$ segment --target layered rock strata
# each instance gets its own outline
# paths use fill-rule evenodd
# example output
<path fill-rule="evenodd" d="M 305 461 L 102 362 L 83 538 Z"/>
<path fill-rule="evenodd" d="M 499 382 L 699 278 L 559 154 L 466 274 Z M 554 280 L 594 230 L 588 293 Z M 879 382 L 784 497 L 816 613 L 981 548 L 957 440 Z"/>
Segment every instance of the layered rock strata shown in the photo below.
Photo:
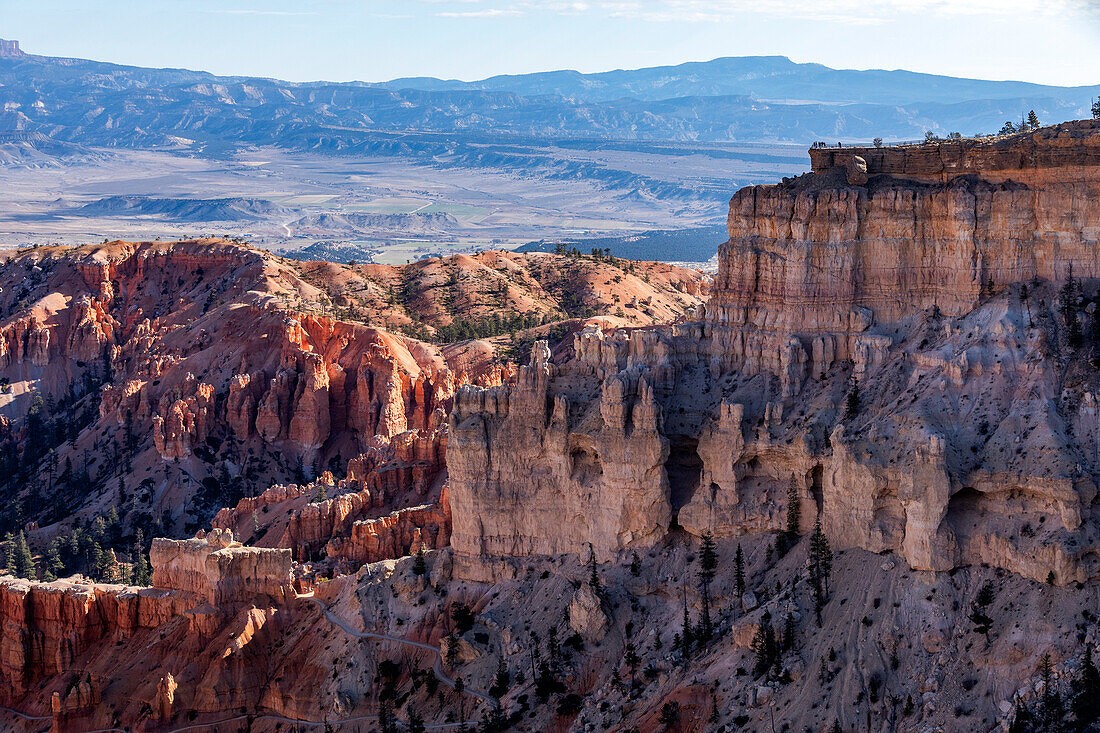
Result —
<path fill-rule="evenodd" d="M 340 562 L 343 566 L 358 567 L 365 564 L 441 548 L 448 546 L 451 528 L 450 504 L 445 491 L 438 503 L 400 509 L 385 516 L 357 521 L 352 524 L 348 535 L 334 537 L 326 545 L 326 555 Z"/>
<path fill-rule="evenodd" d="M 432 429 L 407 431 L 388 439 L 378 436 L 371 440 L 367 450 L 349 462 L 347 477 L 337 482 L 327 471 L 318 481 L 307 485 L 275 485 L 256 497 L 242 499 L 235 507 L 222 509 L 212 520 L 213 527 L 237 532 L 240 536 L 254 535 L 253 543 L 260 546 L 289 548 L 300 562 L 313 558 L 322 550 L 330 557 L 363 563 L 399 557 L 421 548 L 432 549 L 446 545 L 450 534 L 450 517 L 446 498 L 437 485 L 445 469 L 444 460 L 448 432 L 441 410 L 432 418 Z M 392 507 L 411 503 L 415 506 L 389 513 Z"/>
<path fill-rule="evenodd" d="M 187 540 L 154 539 L 150 551 L 154 587 L 176 591 L 201 598 L 216 607 L 238 603 L 254 602 L 261 599 L 282 600 L 293 595 L 291 580 L 292 553 L 288 549 L 248 547 L 234 541 L 232 531 L 216 529 Z"/>
<path fill-rule="evenodd" d="M 33 679 L 70 672 L 73 659 L 108 638 L 123 637 L 138 630 L 156 628 L 191 607 L 194 603 L 162 590 L 88 585 L 63 581 L 36 583 L 0 575 L 0 679 L 12 698 L 23 694 Z"/>
<path fill-rule="evenodd" d="M 1095 450 L 1098 379 L 1074 360 L 1055 306 L 1058 286 L 1073 274 L 1090 294 L 1100 273 L 1100 122 L 1061 125 L 1018 140 L 1015 155 L 973 150 L 966 173 L 930 183 L 925 162 L 883 174 L 873 164 L 865 181 L 849 175 L 847 163 L 814 161 L 821 171 L 781 184 L 743 189 L 730 201 L 729 240 L 720 250 L 718 279 L 701 319 L 672 326 L 607 333 L 592 327 L 577 335 L 571 355 L 558 365 L 539 352 L 508 386 L 487 390 L 464 386 L 455 397 L 449 457 L 455 553 L 466 558 L 595 551 L 602 558 L 655 542 L 673 528 L 727 535 L 783 528 L 792 484 L 801 503 L 804 531 L 818 515 L 835 546 L 898 551 L 914 568 L 939 570 L 980 562 L 1062 584 L 1100 575 L 1100 540 L 1092 519 L 1100 469 Z M 888 154 L 891 161 L 931 159 L 943 151 L 932 145 L 927 150 Z"/>
<path fill-rule="evenodd" d="M 290 550 L 243 547 L 232 539 L 231 533 L 218 530 L 189 540 L 155 539 L 149 556 L 154 570 L 151 589 L 60 580 L 44 584 L 0 575 L 0 687 L 10 692 L 2 697 L 6 703 L 25 694 L 33 680 L 74 672 L 75 659 L 109 640 L 117 643 L 144 630 L 157 629 L 186 616 L 188 628 L 200 636 L 209 636 L 218 626 L 218 614 L 230 613 L 241 604 L 283 602 L 292 597 Z M 59 700 L 63 709 L 87 707 L 76 700 Z M 205 612 L 197 613 L 192 609 L 207 604 Z"/>

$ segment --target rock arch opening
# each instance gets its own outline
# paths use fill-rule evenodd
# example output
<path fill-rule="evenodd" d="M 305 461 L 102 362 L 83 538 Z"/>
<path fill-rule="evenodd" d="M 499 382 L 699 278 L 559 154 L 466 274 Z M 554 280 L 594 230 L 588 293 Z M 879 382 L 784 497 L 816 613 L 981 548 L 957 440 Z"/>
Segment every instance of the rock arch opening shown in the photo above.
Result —
<path fill-rule="evenodd" d="M 691 501 L 700 484 L 703 463 L 698 451 L 698 440 L 687 436 L 670 436 L 670 445 L 669 456 L 665 464 L 670 490 L 670 499 L 674 523 L 676 520 L 679 510 Z"/>
<path fill-rule="evenodd" d="M 963 541 L 973 535 L 983 521 L 990 508 L 990 502 L 984 494 L 972 487 L 963 487 L 950 497 L 947 507 L 946 518 L 958 538 Z"/>
<path fill-rule="evenodd" d="M 816 513 L 819 517 L 823 510 L 823 465 L 817 463 L 810 471 L 807 476 L 807 481 L 810 493 L 815 503 Z"/>
<path fill-rule="evenodd" d="M 602 464 L 599 455 L 595 452 L 578 446 L 570 452 L 571 479 L 582 485 L 592 485 L 603 475 Z"/>

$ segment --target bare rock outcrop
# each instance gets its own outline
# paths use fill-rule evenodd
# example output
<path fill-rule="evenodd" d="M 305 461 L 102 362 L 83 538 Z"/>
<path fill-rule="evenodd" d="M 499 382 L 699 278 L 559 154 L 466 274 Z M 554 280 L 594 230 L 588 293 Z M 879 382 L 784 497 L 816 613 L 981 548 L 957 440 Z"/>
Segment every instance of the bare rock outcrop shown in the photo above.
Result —
<path fill-rule="evenodd" d="M 447 498 L 445 492 L 440 503 L 401 509 L 381 517 L 356 521 L 351 526 L 349 536 L 335 537 L 326 545 L 326 553 L 329 557 L 355 566 L 415 554 L 420 550 L 431 550 L 446 547 L 450 539 L 451 519 Z"/>
<path fill-rule="evenodd" d="M 152 419 L 154 445 L 163 459 L 168 460 L 190 457 L 195 446 L 205 440 L 209 434 L 213 422 L 214 394 L 213 386 L 208 384 L 194 384 L 194 377 L 189 374 L 185 384 L 193 389 L 193 394 L 173 399 L 171 395 L 166 395 L 162 398 L 160 407 Z"/>
<path fill-rule="evenodd" d="M 281 600 L 293 595 L 290 574 L 292 559 L 290 549 L 246 547 L 233 540 L 232 531 L 214 530 L 209 533 L 185 540 L 155 539 L 150 550 L 150 561 L 153 566 L 153 583 L 155 587 L 172 590 L 204 599 L 215 607 L 229 604 L 253 602 L 261 598 Z"/>
<path fill-rule="evenodd" d="M 251 541 L 261 546 L 289 548 L 297 559 L 305 560 L 326 549 L 330 557 L 362 563 L 404 556 L 422 547 L 430 549 L 446 546 L 450 536 L 450 518 L 447 499 L 437 486 L 444 469 L 447 429 L 439 413 L 430 422 L 432 429 L 408 431 L 387 439 L 377 435 L 369 441 L 366 450 L 348 463 L 347 477 L 337 482 L 327 471 L 310 485 L 275 485 L 258 496 L 241 499 L 235 507 L 222 509 L 212 520 L 213 527 L 255 537 Z M 393 503 L 414 502 L 414 507 L 391 512 Z"/>
<path fill-rule="evenodd" d="M 574 594 L 568 609 L 569 625 L 572 630 L 590 641 L 599 641 L 605 636 L 609 627 L 609 621 L 603 608 L 601 599 L 589 583 L 582 583 Z"/>
<path fill-rule="evenodd" d="M 689 532 L 733 535 L 783 528 L 793 486 L 806 532 L 818 516 L 834 545 L 900 553 L 914 568 L 940 571 L 978 562 L 1063 584 L 1100 576 L 1100 539 L 1085 520 L 1096 512 L 1096 380 L 1090 371 L 1068 367 L 1056 290 L 1072 276 L 1092 291 L 1099 276 L 1100 121 L 1084 121 L 988 143 L 904 148 L 873 155 L 814 152 L 815 173 L 776 185 L 745 188 L 731 199 L 728 242 L 720 248 L 718 278 L 699 321 L 607 333 L 593 326 L 576 335 L 572 352 L 555 365 L 541 346 L 513 381 L 496 389 L 463 388 L 455 397 L 448 457 L 456 560 L 589 551 L 601 558 L 658 541 L 675 522 Z"/>
<path fill-rule="evenodd" d="M 172 674 L 170 672 L 160 679 L 157 686 L 156 709 L 158 718 L 162 721 L 169 721 L 172 717 L 175 693 L 178 686 Z"/>
<path fill-rule="evenodd" d="M 186 600 L 160 590 L 91 585 L 62 581 L 38 583 L 0 575 L 0 679 L 13 696 L 20 696 L 34 678 L 60 674 L 70 670 L 73 659 L 109 636 L 125 637 L 140 629 L 156 628 L 193 605 Z"/>
<path fill-rule="evenodd" d="M 668 441 L 661 433 L 662 411 L 649 384 L 641 373 L 621 372 L 601 382 L 595 374 L 585 376 L 585 388 L 599 395 L 599 401 L 577 407 L 566 394 L 551 395 L 550 386 L 556 371 L 544 342 L 535 344 L 531 365 L 521 368 L 512 386 L 485 390 L 467 386 L 457 393 L 451 418 L 448 460 L 453 511 L 452 544 L 459 554 L 500 556 L 570 552 L 589 543 L 600 558 L 634 544 L 652 542 L 663 534 L 670 519 L 668 480 L 663 468 L 669 452 Z"/>

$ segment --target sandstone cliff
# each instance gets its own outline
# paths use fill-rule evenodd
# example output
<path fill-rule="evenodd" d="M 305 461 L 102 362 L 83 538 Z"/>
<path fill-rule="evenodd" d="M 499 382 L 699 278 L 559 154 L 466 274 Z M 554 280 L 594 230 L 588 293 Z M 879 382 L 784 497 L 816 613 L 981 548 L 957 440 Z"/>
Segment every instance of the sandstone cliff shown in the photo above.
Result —
<path fill-rule="evenodd" d="M 169 628 L 182 635 L 193 650 L 205 645 L 225 627 L 236 610 L 243 605 L 283 606 L 294 597 L 289 550 L 247 548 L 233 541 L 231 533 L 218 531 L 189 540 L 156 540 L 153 546 L 154 588 L 93 584 L 78 578 L 41 583 L 0 576 L 0 676 L 3 702 L 10 705 L 31 691 L 33 683 L 50 683 L 45 694 L 68 678 L 80 682 L 53 693 L 52 707 L 56 728 L 70 729 L 65 721 L 95 712 L 104 687 L 119 683 L 119 675 L 96 669 L 96 674 L 87 673 L 89 658 L 103 653 L 106 647 L 120 647 L 141 639 L 147 649 L 158 632 L 162 641 Z M 156 699 L 147 700 L 170 714 L 171 696 L 178 686 L 169 673 L 156 689 Z M 172 655 L 160 650 L 151 661 L 175 664 Z M 142 701 L 137 699 L 130 714 L 140 717 L 137 707 Z"/>
<path fill-rule="evenodd" d="M 420 547 L 431 549 L 446 546 L 450 532 L 449 501 L 440 486 L 448 433 L 440 415 L 434 416 L 432 429 L 404 432 L 389 439 L 376 435 L 365 452 L 349 462 L 347 478 L 337 481 L 327 472 L 316 481 L 306 485 L 275 485 L 256 497 L 242 499 L 235 507 L 222 509 L 211 521 L 214 527 L 233 531 L 258 546 L 289 548 L 298 560 L 318 559 L 321 552 L 354 568 L 366 563 L 415 553 Z"/>
<path fill-rule="evenodd" d="M 503 389 L 464 388 L 456 395 L 448 460 L 452 488 L 453 546 L 461 558 L 596 551 L 598 558 L 653 544 L 677 524 L 695 534 L 736 535 L 783 527 L 789 486 L 796 485 L 806 531 L 819 513 L 829 538 L 841 547 L 896 551 L 916 569 L 942 570 L 980 562 L 1063 584 L 1100 575 L 1100 540 L 1093 521 L 1100 469 L 1094 448 L 1097 379 L 1080 348 L 1068 344 L 1057 290 L 1072 272 L 1089 300 L 1099 277 L 1100 122 L 1084 122 L 1055 127 L 1029 138 L 1018 156 L 972 151 L 964 174 L 929 183 L 924 162 L 912 177 L 892 162 L 873 165 L 861 184 L 833 165 L 787 183 L 743 189 L 731 201 L 728 243 L 721 248 L 719 275 L 702 320 L 653 329 L 581 332 L 561 364 L 538 358 Z M 853 385 L 858 385 L 857 410 L 848 410 Z"/>
<path fill-rule="evenodd" d="M 494 253 L 419 263 L 401 268 L 294 262 L 237 242 L 203 239 L 184 242 L 114 242 L 80 248 L 44 247 L 12 252 L 0 276 L 0 415 L 12 429 L 0 436 L 0 485 L 19 472 L 20 511 L 0 512 L 0 525 L 16 529 L 35 519 L 43 528 L 80 510 L 89 515 L 115 504 L 161 519 L 165 530 L 195 531 L 220 507 L 261 493 L 272 485 L 306 484 L 328 469 L 342 475 L 349 461 L 371 450 L 372 440 L 430 431 L 445 421 L 454 391 L 465 383 L 493 384 L 512 372 L 502 353 L 510 349 L 508 337 L 438 347 L 375 326 L 391 325 L 426 336 L 450 325 L 454 317 L 433 298 L 452 287 L 466 317 L 479 320 L 502 310 L 525 315 L 525 323 L 547 331 L 573 301 L 562 287 L 584 287 L 583 308 L 618 324 L 676 318 L 696 307 L 708 284 L 705 275 L 657 263 L 612 263 L 592 258 Z M 53 480 L 65 464 L 87 468 L 87 480 L 99 493 Z M 36 480 L 47 487 L 43 501 L 30 501 L 26 488 Z M 407 482 L 391 470 L 371 480 Z M 56 469 L 40 463 L 52 448 Z M 309 540 L 314 549 L 321 549 L 330 535 Z M 401 288 L 409 291 L 407 304 L 395 296 Z M 406 471 L 423 474 L 424 466 L 409 464 Z M 628 311 L 620 318 L 610 313 L 620 305 Z M 129 507 L 126 501 L 137 494 L 142 504 Z"/>

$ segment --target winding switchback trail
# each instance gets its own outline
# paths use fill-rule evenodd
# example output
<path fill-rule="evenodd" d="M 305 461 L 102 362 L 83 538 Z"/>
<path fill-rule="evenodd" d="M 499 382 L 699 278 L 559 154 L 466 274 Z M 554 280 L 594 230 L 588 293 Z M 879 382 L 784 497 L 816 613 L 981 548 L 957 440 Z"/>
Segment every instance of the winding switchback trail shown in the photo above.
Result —
<path fill-rule="evenodd" d="M 2 706 L 0 706 L 0 712 L 8 713 L 28 722 L 39 721 L 48 721 L 52 723 L 52 715 L 42 716 L 37 716 L 28 714 L 15 709 Z"/>
<path fill-rule="evenodd" d="M 356 630 L 326 607 L 324 603 L 310 594 L 298 596 L 317 604 L 322 610 L 326 619 L 346 633 L 356 638 L 372 639 L 388 641 L 412 647 L 430 652 L 433 656 L 433 673 L 439 681 L 453 689 L 455 685 L 454 680 L 447 676 L 444 670 L 443 661 L 440 649 L 429 644 L 414 641 L 395 636 L 370 632 L 363 632 Z M 486 693 L 469 688 L 464 686 L 464 693 L 468 694 L 480 701 L 494 708 L 498 705 L 497 700 Z"/>

